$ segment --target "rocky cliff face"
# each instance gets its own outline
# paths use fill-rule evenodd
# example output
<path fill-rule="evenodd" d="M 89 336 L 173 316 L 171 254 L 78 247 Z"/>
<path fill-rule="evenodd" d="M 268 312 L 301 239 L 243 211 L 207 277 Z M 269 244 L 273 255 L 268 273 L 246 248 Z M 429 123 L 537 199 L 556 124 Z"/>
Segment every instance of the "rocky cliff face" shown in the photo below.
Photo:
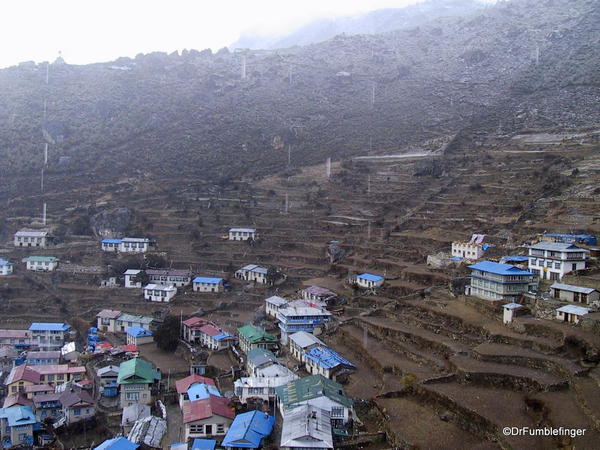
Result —
<path fill-rule="evenodd" d="M 45 81 L 46 65 L 25 64 L 0 71 L 0 139 L 1 175 L 35 173 L 42 168 L 44 142 L 50 143 L 49 173 L 74 172 L 101 175 L 106 180 L 122 175 L 193 173 L 218 180 L 280 172 L 287 167 L 289 151 L 292 165 L 307 164 L 373 151 L 393 151 L 434 138 L 453 135 L 466 127 L 511 130 L 542 125 L 581 126 L 597 124 L 600 119 L 597 107 L 598 93 L 598 3 L 592 0 L 577 0 L 570 2 L 526 0 L 500 3 L 465 17 L 440 19 L 415 28 L 374 35 L 340 36 L 320 44 L 273 51 L 249 51 L 245 53 L 184 51 L 182 55 L 157 53 L 86 66 L 50 64 L 48 85 Z M 242 77 L 242 60 L 246 61 L 246 77 Z"/>

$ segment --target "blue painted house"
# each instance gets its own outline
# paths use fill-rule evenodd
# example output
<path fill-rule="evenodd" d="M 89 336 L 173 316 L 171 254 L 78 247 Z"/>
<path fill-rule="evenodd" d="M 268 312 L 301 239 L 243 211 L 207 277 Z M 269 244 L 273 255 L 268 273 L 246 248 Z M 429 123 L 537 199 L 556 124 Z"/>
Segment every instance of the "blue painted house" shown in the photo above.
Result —
<path fill-rule="evenodd" d="M 270 435 L 273 429 L 275 422 L 275 417 L 263 412 L 257 410 L 237 415 L 230 427 L 221 445 L 229 450 L 238 449 L 244 449 L 248 448 L 255 449 L 260 448 L 264 438 Z"/>
<path fill-rule="evenodd" d="M 9 275 L 13 273 L 13 264 L 10 262 L 1 258 L 0 259 L 0 276 L 5 275 Z"/>
<path fill-rule="evenodd" d="M 194 439 L 192 445 L 192 450 L 215 450 L 216 445 L 216 441 L 215 440 L 207 439 Z"/>
<path fill-rule="evenodd" d="M 105 441 L 98 446 L 93 449 L 95 450 L 136 450 L 139 446 L 139 445 L 130 441 L 124 437 L 119 437 L 113 438 Z"/>
<path fill-rule="evenodd" d="M 325 323 L 331 320 L 332 314 L 324 309 L 310 306 L 289 306 L 278 310 L 276 317 L 279 322 L 278 325 L 281 330 L 281 341 L 284 345 L 287 344 L 289 335 L 300 331 L 304 331 L 313 334 L 317 328 L 322 329 Z"/>
<path fill-rule="evenodd" d="M 137 346 L 153 342 L 153 335 L 152 331 L 139 326 L 133 326 L 126 329 L 127 340 L 127 344 L 132 344 Z"/>
<path fill-rule="evenodd" d="M 1 446 L 6 449 L 19 446 L 33 446 L 33 433 L 37 420 L 31 406 L 13 406 L 8 408 L 0 408 L 0 432 Z"/>

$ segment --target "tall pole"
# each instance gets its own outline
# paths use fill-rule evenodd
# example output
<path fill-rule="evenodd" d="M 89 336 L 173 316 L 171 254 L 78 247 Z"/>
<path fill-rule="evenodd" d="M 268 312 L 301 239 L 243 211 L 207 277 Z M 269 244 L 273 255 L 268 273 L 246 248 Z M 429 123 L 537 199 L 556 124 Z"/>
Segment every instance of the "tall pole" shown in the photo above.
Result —
<path fill-rule="evenodd" d="M 291 165 L 291 144 L 289 144 L 288 147 L 288 169 Z"/>
<path fill-rule="evenodd" d="M 242 56 L 242 65 L 241 74 L 241 78 L 244 79 L 246 78 L 246 56 L 245 52 Z"/>
<path fill-rule="evenodd" d="M 288 193 L 286 193 L 285 196 L 285 212 L 287 215 L 289 207 L 289 202 Z"/>
<path fill-rule="evenodd" d="M 44 190 L 44 168 L 42 168 L 41 171 L 41 191 L 43 194 Z"/>
<path fill-rule="evenodd" d="M 331 159 L 332 158 L 328 157 L 326 163 L 326 174 L 327 178 L 330 178 L 331 176 Z"/>
<path fill-rule="evenodd" d="M 47 206 L 45 201 L 43 204 L 43 225 L 46 225 L 47 223 Z"/>
<path fill-rule="evenodd" d="M 45 143 L 44 156 L 44 165 L 47 165 L 48 161 L 48 143 Z"/>
<path fill-rule="evenodd" d="M 289 86 L 293 85 L 292 84 L 292 67 L 290 63 L 289 70 Z"/>

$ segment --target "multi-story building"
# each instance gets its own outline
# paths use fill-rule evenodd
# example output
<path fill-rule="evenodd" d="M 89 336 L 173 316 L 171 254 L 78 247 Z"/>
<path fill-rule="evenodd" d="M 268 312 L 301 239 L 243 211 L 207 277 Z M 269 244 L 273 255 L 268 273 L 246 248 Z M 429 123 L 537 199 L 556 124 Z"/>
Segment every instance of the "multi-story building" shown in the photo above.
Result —
<path fill-rule="evenodd" d="M 308 301 L 313 302 L 318 302 L 322 304 L 326 305 L 328 300 L 333 299 L 337 297 L 336 293 L 328 289 L 322 287 L 316 286 L 311 286 L 301 290 L 302 298 Z"/>
<path fill-rule="evenodd" d="M 0 329 L 0 346 L 11 346 L 17 349 L 22 349 L 27 348 L 33 345 L 32 332 L 28 330 L 20 330 L 4 329 Z"/>
<path fill-rule="evenodd" d="M 235 416 L 233 409 L 229 405 L 229 400 L 225 398 L 211 395 L 210 397 L 201 400 L 185 402 L 182 409 L 183 414 L 184 434 L 184 439 L 186 442 L 190 439 L 201 438 L 210 438 L 224 436 L 227 432 Z"/>
<path fill-rule="evenodd" d="M 471 270 L 471 283 L 466 293 L 472 295 L 482 298 L 492 300 L 502 300 L 511 302 L 515 302 L 525 293 L 537 287 L 537 277 L 532 272 L 518 268 L 514 266 L 488 261 L 483 261 L 476 264 L 468 266 Z"/>
<path fill-rule="evenodd" d="M 45 272 L 53 271 L 57 268 L 59 263 L 59 259 L 55 257 L 49 256 L 28 256 L 30 257 L 23 258 L 22 262 L 26 263 L 26 269 L 33 271 L 47 271 Z"/>
<path fill-rule="evenodd" d="M 560 280 L 564 275 L 573 271 L 584 269 L 589 255 L 589 250 L 578 247 L 572 244 L 555 242 L 540 242 L 536 244 L 528 247 L 529 251 L 529 263 L 528 268 L 541 279 L 554 280 Z"/>
<path fill-rule="evenodd" d="M 265 299 L 265 311 L 267 315 L 276 318 L 278 313 L 280 309 L 285 307 L 289 301 L 279 296 L 272 296 Z"/>
<path fill-rule="evenodd" d="M 246 353 L 255 348 L 262 348 L 272 350 L 276 350 L 278 347 L 278 342 L 276 338 L 270 334 L 266 332 L 263 328 L 248 324 L 238 328 L 239 340 L 239 345 L 241 350 Z"/>
<path fill-rule="evenodd" d="M 332 314 L 324 309 L 307 306 L 289 306 L 278 311 L 277 315 L 278 325 L 281 330 L 281 342 L 285 345 L 290 334 L 300 331 L 305 331 L 313 334 L 317 329 L 322 330 L 324 324 L 330 321 Z"/>
<path fill-rule="evenodd" d="M 252 281 L 261 284 L 267 284 L 268 281 L 267 278 L 268 269 L 254 264 L 250 264 L 243 267 L 235 272 L 235 278 L 237 278 L 246 281 Z"/>
<path fill-rule="evenodd" d="M 115 321 L 115 332 L 121 332 L 125 333 L 127 328 L 135 326 L 139 326 L 148 329 L 152 329 L 153 318 L 144 316 L 128 314 L 129 313 L 122 313 Z"/>
<path fill-rule="evenodd" d="M 312 348 L 325 345 L 322 341 L 312 334 L 305 331 L 300 331 L 290 335 L 288 339 L 290 355 L 300 362 L 305 362 L 305 355 Z"/>
<path fill-rule="evenodd" d="M 109 238 L 101 240 L 101 247 L 103 251 L 111 252 L 132 253 L 143 253 L 148 251 L 151 244 L 150 240 L 147 238 L 135 238 L 125 237 L 123 238 Z"/>
<path fill-rule="evenodd" d="M 44 248 L 48 246 L 49 242 L 49 233 L 45 231 L 20 230 L 14 234 L 14 243 L 15 247 L 39 247 Z"/>
<path fill-rule="evenodd" d="M 116 324 L 117 319 L 122 315 L 121 311 L 105 309 L 102 310 L 96 315 L 97 319 L 97 327 L 100 331 L 105 332 L 109 332 L 113 333 L 117 331 Z"/>
<path fill-rule="evenodd" d="M 336 351 L 325 346 L 318 346 L 306 351 L 304 360 L 307 372 L 314 375 L 322 375 L 335 381 L 339 380 L 343 377 L 356 370 L 356 366 L 336 352 Z"/>
<path fill-rule="evenodd" d="M 120 390 L 120 407 L 124 408 L 134 403 L 151 404 L 152 400 L 151 395 L 151 391 L 154 384 L 161 379 L 160 373 L 151 363 L 140 358 L 134 358 L 120 364 L 119 369 L 119 374 L 117 380 Z"/>
<path fill-rule="evenodd" d="M 170 269 L 146 269 L 145 271 L 148 277 L 150 283 L 162 285 L 170 285 L 178 287 L 181 287 L 189 285 L 191 281 L 191 274 L 190 270 Z"/>
<path fill-rule="evenodd" d="M 154 302 L 169 302 L 174 297 L 177 292 L 177 287 L 170 285 L 148 284 L 143 288 L 144 298 L 147 300 Z"/>
<path fill-rule="evenodd" d="M 0 408 L 0 436 L 2 448 L 10 448 L 15 447 L 32 448 L 33 444 L 33 428 L 37 421 L 31 406 L 13 406 L 6 408 Z"/>
<path fill-rule="evenodd" d="M 71 326 L 64 323 L 32 323 L 29 328 L 32 338 L 32 345 L 36 346 L 41 350 L 49 351 L 56 350 L 60 350 L 69 338 L 71 333 Z"/>
<path fill-rule="evenodd" d="M 199 277 L 201 276 L 193 278 L 193 292 L 224 292 L 224 282 L 223 278 L 213 277 Z"/>
<path fill-rule="evenodd" d="M 142 270 L 136 269 L 129 269 L 124 272 L 124 288 L 142 288 L 142 282 L 138 278 Z"/>

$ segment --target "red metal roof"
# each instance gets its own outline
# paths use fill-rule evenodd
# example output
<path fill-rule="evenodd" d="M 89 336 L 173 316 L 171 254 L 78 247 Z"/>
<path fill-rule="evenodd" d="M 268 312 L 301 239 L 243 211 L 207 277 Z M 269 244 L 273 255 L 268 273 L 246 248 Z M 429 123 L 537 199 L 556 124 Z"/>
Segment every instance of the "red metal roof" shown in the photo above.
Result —
<path fill-rule="evenodd" d="M 185 325 L 189 327 L 200 326 L 204 325 L 208 323 L 208 321 L 199 317 L 192 317 L 182 322 Z"/>
<path fill-rule="evenodd" d="M 200 328 L 200 331 L 212 337 L 223 333 L 224 332 L 213 325 L 209 324 L 206 325 Z"/>
<path fill-rule="evenodd" d="M 96 317 L 103 318 L 115 319 L 119 317 L 121 315 L 121 311 L 112 310 L 108 309 L 104 309 L 99 312 Z"/>
<path fill-rule="evenodd" d="M 196 401 L 189 401 L 183 404 L 183 422 L 188 423 L 212 417 L 213 415 L 217 415 L 223 417 L 231 419 L 235 417 L 234 411 L 229 406 L 229 400 L 222 397 L 210 396 L 210 398 Z"/>
<path fill-rule="evenodd" d="M 201 376 L 197 374 L 194 374 L 176 381 L 176 389 L 179 394 L 186 393 L 190 386 L 195 383 L 203 383 L 215 386 L 215 383 L 213 379 Z"/>
<path fill-rule="evenodd" d="M 35 371 L 29 366 L 25 364 L 13 368 L 6 379 L 4 384 L 8 385 L 18 381 L 28 381 L 32 383 L 39 383 L 41 378 L 39 371 Z"/>

